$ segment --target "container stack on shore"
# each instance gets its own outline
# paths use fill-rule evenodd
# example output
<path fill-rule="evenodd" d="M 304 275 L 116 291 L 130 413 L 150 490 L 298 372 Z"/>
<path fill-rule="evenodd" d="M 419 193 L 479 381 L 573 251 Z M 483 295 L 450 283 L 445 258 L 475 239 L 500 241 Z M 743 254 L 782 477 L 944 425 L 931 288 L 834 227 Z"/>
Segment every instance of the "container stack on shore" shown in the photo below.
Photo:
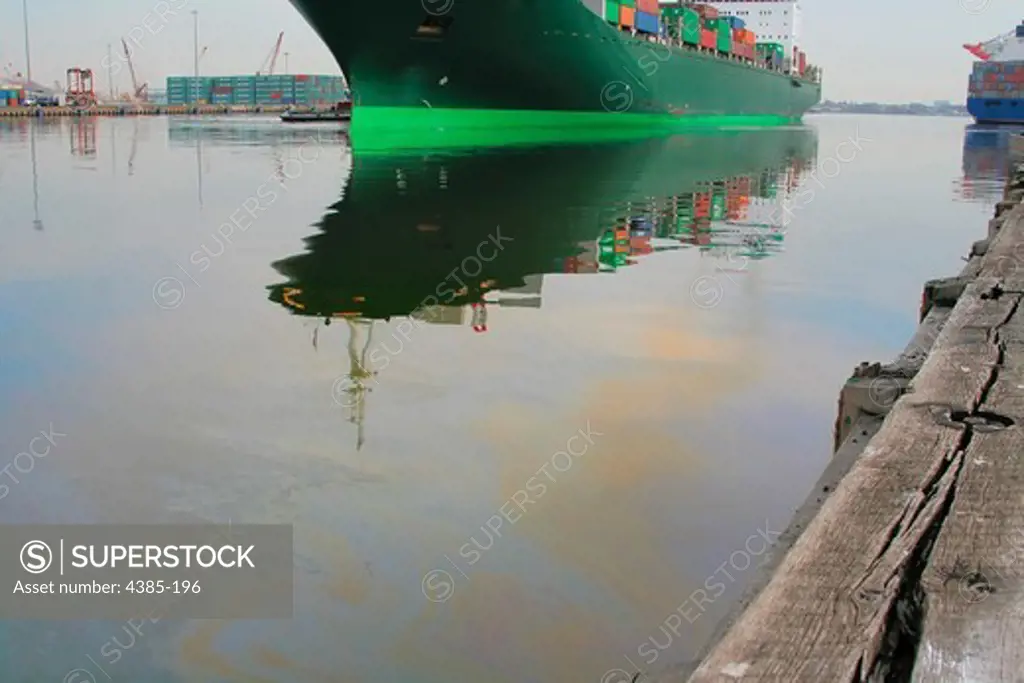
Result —
<path fill-rule="evenodd" d="M 11 86 L 4 85 L 0 87 L 0 107 L 17 107 L 24 99 L 24 91 L 21 87 L 15 88 Z"/>
<path fill-rule="evenodd" d="M 969 81 L 969 96 L 988 99 L 1024 99 L 1024 61 L 990 62 L 975 62 Z"/>
<path fill-rule="evenodd" d="M 102 104 L 94 107 L 80 108 L 65 106 L 28 106 L 0 107 L 0 118 L 33 118 L 119 116 L 153 116 L 216 115 L 248 113 L 282 113 L 288 108 L 284 105 L 261 105 L 253 106 L 231 105 L 190 105 L 120 104 L 106 105 Z"/>
<path fill-rule="evenodd" d="M 344 79 L 340 76 L 299 74 L 295 75 L 210 77 L 167 77 L 167 99 L 169 105 L 202 104 L 245 106 L 277 105 L 328 106 L 346 99 L 346 87 Z"/>

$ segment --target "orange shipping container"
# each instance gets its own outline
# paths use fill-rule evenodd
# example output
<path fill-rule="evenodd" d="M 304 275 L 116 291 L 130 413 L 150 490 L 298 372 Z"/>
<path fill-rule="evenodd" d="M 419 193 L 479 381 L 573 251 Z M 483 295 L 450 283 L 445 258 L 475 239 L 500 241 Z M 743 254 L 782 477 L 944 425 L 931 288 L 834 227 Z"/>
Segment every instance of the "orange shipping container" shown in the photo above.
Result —
<path fill-rule="evenodd" d="M 620 10 L 619 21 L 621 26 L 628 27 L 633 27 L 635 24 L 635 8 L 632 7 L 620 6 Z"/>

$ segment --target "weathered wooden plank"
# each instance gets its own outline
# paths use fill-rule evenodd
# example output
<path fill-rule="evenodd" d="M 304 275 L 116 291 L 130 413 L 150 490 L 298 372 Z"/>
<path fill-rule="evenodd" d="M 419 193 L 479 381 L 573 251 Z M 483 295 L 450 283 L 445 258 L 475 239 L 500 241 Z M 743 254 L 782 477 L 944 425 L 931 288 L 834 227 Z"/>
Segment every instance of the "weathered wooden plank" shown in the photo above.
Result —
<path fill-rule="evenodd" d="M 984 277 L 990 276 L 1006 278 L 1024 276 L 1024 208 L 1019 204 L 1016 209 L 1006 214 L 1006 218 L 992 239 L 984 258 L 980 275 Z"/>
<path fill-rule="evenodd" d="M 950 420 L 955 410 L 972 413 L 991 387 L 1001 356 L 997 342 L 999 330 L 1016 310 L 1018 296 L 992 291 L 995 280 L 987 279 L 968 284 L 935 341 L 932 351 L 911 384 L 911 392 L 899 400 L 866 450 L 780 564 L 778 572 L 690 678 L 691 683 L 758 681 L 785 683 L 881 680 L 890 675 L 909 676 L 918 650 L 921 613 L 920 577 L 942 523 L 948 516 L 964 465 L 964 443 L 971 432 L 961 423 Z"/>
<path fill-rule="evenodd" d="M 901 402 L 890 413 L 883 428 L 784 559 L 775 577 L 690 679 L 695 683 L 718 681 L 774 681 L 789 683 L 858 680 L 885 657 L 886 640 L 900 587 L 900 578 L 950 491 L 960 461 L 955 455 L 962 433 L 958 428 L 936 424 L 927 410 Z M 733 675 L 742 668 L 742 677 Z"/>
<path fill-rule="evenodd" d="M 636 683 L 678 683 L 689 678 L 713 645 L 724 635 L 769 582 L 789 549 L 800 536 L 804 529 L 814 518 L 822 503 L 844 478 L 870 441 L 879 431 L 883 418 L 872 416 L 862 416 L 852 430 L 853 434 L 836 453 L 802 505 L 798 508 L 788 526 L 778 539 L 776 544 L 765 556 L 765 561 L 758 569 L 741 597 L 717 626 L 710 640 L 698 654 L 697 659 L 681 663 L 653 674 L 643 673 Z M 808 664 L 815 674 L 822 663 Z M 831 663 L 824 663 L 826 669 Z"/>
<path fill-rule="evenodd" d="M 1024 682 L 1024 347 L 1011 347 L 980 410 L 1012 418 L 1016 424 L 998 432 L 972 431 L 953 502 L 922 576 L 926 608 L 920 649 L 912 679 L 914 683 Z"/>

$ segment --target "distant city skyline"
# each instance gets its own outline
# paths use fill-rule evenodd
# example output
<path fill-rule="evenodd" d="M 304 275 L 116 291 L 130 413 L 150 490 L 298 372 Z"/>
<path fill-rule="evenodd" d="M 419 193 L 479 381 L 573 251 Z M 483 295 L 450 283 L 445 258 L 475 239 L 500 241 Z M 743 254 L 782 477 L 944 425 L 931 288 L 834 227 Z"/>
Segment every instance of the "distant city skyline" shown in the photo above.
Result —
<path fill-rule="evenodd" d="M 29 0 L 32 75 L 34 80 L 46 86 L 64 82 L 66 69 L 75 66 L 93 68 L 99 92 L 108 92 L 107 49 L 113 50 L 113 84 L 121 93 L 130 89 L 130 78 L 124 62 L 121 38 L 128 40 L 138 77 L 156 89 L 163 88 L 167 76 L 193 74 L 194 47 L 192 10 L 198 10 L 200 51 L 205 47 L 199 70 L 206 75 L 254 74 L 269 55 L 281 30 L 285 34 L 276 72 L 285 73 L 284 52 L 289 52 L 288 69 L 291 73 L 342 73 L 328 49 L 287 0 L 98 0 L 71 4 L 65 0 Z M 973 57 L 960 46 L 965 43 L 983 41 L 1011 30 L 1024 16 L 1019 0 L 943 0 L 927 3 L 894 3 L 883 0 L 803 0 L 801 45 L 811 61 L 824 69 L 824 98 L 836 101 L 891 102 L 963 101 Z M 26 72 L 21 0 L 0 0 L 0 69 Z"/>

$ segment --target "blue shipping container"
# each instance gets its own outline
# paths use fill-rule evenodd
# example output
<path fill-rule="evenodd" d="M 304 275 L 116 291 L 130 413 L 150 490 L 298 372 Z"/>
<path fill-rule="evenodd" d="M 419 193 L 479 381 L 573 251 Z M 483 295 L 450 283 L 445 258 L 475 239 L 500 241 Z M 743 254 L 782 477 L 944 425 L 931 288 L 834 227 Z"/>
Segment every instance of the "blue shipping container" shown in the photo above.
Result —
<path fill-rule="evenodd" d="M 659 30 L 659 19 L 658 15 L 649 14 L 638 12 L 635 14 L 636 30 L 647 33 L 657 34 Z"/>
<path fill-rule="evenodd" d="M 738 17 L 732 16 L 725 16 L 724 19 L 729 23 L 731 28 L 736 29 L 744 29 L 746 25 L 744 20 Z"/>

